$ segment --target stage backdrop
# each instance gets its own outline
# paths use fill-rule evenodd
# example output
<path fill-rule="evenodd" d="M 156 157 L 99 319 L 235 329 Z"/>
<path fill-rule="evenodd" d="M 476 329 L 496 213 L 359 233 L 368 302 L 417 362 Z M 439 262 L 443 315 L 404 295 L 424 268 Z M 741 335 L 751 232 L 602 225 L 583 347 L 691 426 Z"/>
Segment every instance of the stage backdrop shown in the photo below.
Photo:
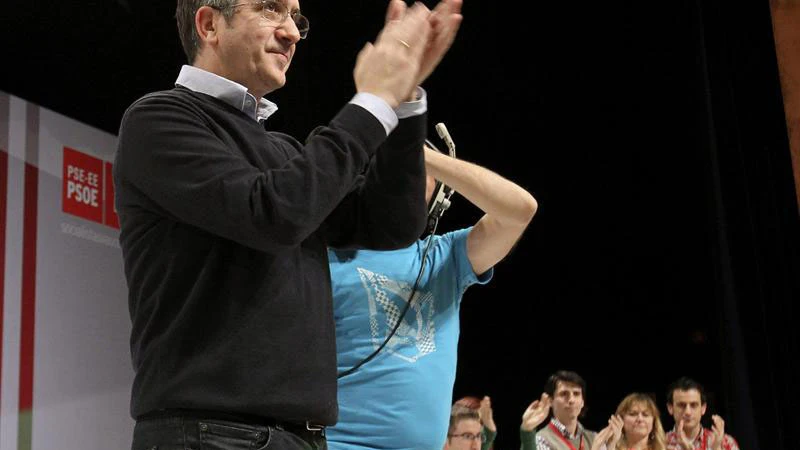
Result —
<path fill-rule="evenodd" d="M 133 374 L 129 356 L 128 338 L 130 329 L 116 213 L 114 209 L 111 173 L 116 137 L 0 91 L 0 303 L 0 412 L 0 450 L 93 450 L 123 449 L 129 445 L 133 424 L 128 412 L 129 394 Z"/>

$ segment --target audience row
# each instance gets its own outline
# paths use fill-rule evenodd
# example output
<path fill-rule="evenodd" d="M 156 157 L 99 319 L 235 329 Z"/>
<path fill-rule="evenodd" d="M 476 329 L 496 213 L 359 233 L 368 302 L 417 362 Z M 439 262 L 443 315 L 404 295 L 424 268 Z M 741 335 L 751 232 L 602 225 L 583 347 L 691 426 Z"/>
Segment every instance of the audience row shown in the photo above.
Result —
<path fill-rule="evenodd" d="M 580 421 L 585 412 L 586 383 L 580 375 L 571 371 L 562 370 L 554 373 L 547 380 L 540 398 L 532 402 L 522 414 L 519 431 L 522 450 L 739 450 L 738 444 L 733 437 L 725 433 L 725 422 L 720 416 L 712 414 L 710 429 L 700 423 L 707 410 L 706 392 L 700 383 L 688 377 L 682 377 L 670 384 L 666 394 L 666 409 L 674 421 L 674 427 L 666 433 L 661 421 L 661 413 L 654 398 L 646 393 L 634 392 L 624 397 L 608 420 L 608 425 L 599 431 L 587 430 Z M 445 450 L 492 450 L 498 430 L 493 417 L 490 398 L 465 397 L 453 403 Z"/>

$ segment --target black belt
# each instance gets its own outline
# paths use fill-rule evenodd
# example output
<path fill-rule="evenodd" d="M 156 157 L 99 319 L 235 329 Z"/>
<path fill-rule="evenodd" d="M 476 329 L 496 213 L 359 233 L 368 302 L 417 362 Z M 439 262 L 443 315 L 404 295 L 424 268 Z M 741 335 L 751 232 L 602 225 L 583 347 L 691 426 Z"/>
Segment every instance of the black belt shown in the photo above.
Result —
<path fill-rule="evenodd" d="M 284 422 L 276 422 L 273 426 L 277 429 L 290 432 L 294 434 L 301 435 L 309 434 L 316 435 L 325 436 L 325 426 L 316 424 L 307 421 L 302 423 Z"/>
<path fill-rule="evenodd" d="M 247 425 L 256 426 L 270 427 L 300 435 L 325 436 L 325 426 L 308 421 L 300 422 L 285 421 L 245 414 L 234 414 L 215 411 L 211 411 L 187 409 L 166 409 L 155 411 L 141 415 L 135 420 L 142 421 L 172 418 L 178 418 L 201 421 L 206 420 L 218 420 L 239 423 Z"/>

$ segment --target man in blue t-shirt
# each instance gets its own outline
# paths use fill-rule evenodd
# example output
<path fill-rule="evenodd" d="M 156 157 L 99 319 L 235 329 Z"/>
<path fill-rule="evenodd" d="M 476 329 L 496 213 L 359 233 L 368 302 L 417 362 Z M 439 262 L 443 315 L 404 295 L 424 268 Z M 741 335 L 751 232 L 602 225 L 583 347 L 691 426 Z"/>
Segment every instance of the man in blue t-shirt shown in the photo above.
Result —
<path fill-rule="evenodd" d="M 330 249 L 329 253 L 334 301 L 339 378 L 338 383 L 339 418 L 337 424 L 326 431 L 330 450 L 356 449 L 442 449 L 447 438 L 458 347 L 460 301 L 465 290 L 474 283 L 485 284 L 491 279 L 494 266 L 510 252 L 532 219 L 537 208 L 536 200 L 521 187 L 487 169 L 426 148 L 425 162 L 429 180 L 427 192 L 429 203 L 436 201 L 441 183 L 457 191 L 485 213 L 474 226 L 440 235 L 433 234 L 404 249 L 389 251 Z"/>

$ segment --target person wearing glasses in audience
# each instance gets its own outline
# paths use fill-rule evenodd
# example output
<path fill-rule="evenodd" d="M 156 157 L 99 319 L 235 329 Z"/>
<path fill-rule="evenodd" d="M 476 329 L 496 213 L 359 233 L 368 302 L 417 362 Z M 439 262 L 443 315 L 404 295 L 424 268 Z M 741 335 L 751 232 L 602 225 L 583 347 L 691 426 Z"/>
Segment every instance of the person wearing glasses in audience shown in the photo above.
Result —
<path fill-rule="evenodd" d="M 580 375 L 571 371 L 560 370 L 551 375 L 546 382 L 543 395 L 528 407 L 523 415 L 520 431 L 521 446 L 522 450 L 614 450 L 622 434 L 623 422 L 622 418 L 615 414 L 610 417 L 607 426 L 598 432 L 587 430 L 578 419 L 583 416 L 585 404 L 586 383 Z M 537 432 L 537 428 L 547 417 L 548 406 L 553 414 L 548 424 Z"/>
<path fill-rule="evenodd" d="M 333 288 L 339 373 L 339 422 L 327 431 L 331 450 L 379 449 L 438 449 L 444 444 L 456 370 L 461 298 L 469 286 L 490 282 L 495 265 L 508 255 L 530 223 L 539 205 L 533 196 L 520 186 L 488 169 L 440 152 L 429 144 L 424 151 L 429 184 L 426 194 L 431 214 L 428 236 L 405 248 L 391 251 L 333 248 L 329 252 Z M 442 192 L 452 189 L 485 213 L 473 226 L 441 234 L 435 232 Z"/>
<path fill-rule="evenodd" d="M 482 429 L 479 412 L 472 408 L 459 404 L 454 404 L 451 409 L 449 424 L 446 439 L 443 446 L 443 450 L 480 450 L 485 439 Z"/>
<path fill-rule="evenodd" d="M 494 414 L 491 405 L 491 400 L 489 396 L 485 396 L 480 400 L 479 409 L 479 415 L 483 426 L 482 431 L 484 435 L 484 441 L 481 447 L 482 450 L 489 450 L 493 449 L 493 443 L 497 436 L 497 427 L 494 421 Z"/>
<path fill-rule="evenodd" d="M 189 63 L 180 70 L 174 89 L 148 94 L 128 107 L 121 122 L 113 174 L 132 326 L 131 351 L 135 373 L 130 411 L 135 420 L 132 449 L 179 448 L 249 449 L 266 447 L 285 449 L 326 448 L 325 427 L 337 421 L 335 339 L 327 244 L 386 249 L 405 247 L 415 240 L 425 228 L 425 171 L 422 149 L 427 127 L 427 93 L 420 86 L 449 50 L 461 21 L 461 0 L 442 0 L 432 12 L 420 3 L 408 8 L 402 0 L 390 0 L 386 22 L 374 43 L 367 44 L 358 55 L 353 71 L 357 94 L 306 144 L 284 133 L 266 131 L 264 123 L 278 108 L 262 97 L 282 87 L 295 52 L 310 28 L 297 0 L 177 0 L 177 27 Z"/>
<path fill-rule="evenodd" d="M 491 450 L 497 435 L 497 427 L 493 417 L 493 410 L 491 406 L 491 400 L 489 396 L 485 396 L 481 399 L 473 396 L 466 396 L 457 400 L 454 404 L 458 404 L 478 411 L 480 420 L 482 425 L 482 432 L 484 435 L 483 442 L 481 446 L 481 450 Z"/>

